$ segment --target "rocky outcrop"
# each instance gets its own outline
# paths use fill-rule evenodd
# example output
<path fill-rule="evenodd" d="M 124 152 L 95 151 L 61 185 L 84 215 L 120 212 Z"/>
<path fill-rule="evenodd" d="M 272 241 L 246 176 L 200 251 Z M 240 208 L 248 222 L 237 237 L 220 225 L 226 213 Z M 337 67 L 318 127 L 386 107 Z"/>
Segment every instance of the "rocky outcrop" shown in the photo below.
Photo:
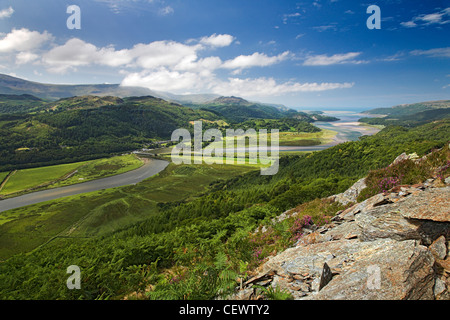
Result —
<path fill-rule="evenodd" d="M 361 191 L 365 188 L 366 188 L 365 178 L 361 178 L 363 179 L 358 180 L 355 184 L 344 192 L 330 197 L 329 199 L 340 202 L 341 204 L 346 205 L 357 202 L 357 198 Z"/>
<path fill-rule="evenodd" d="M 399 300 L 408 299 L 417 300 L 450 299 L 450 258 L 449 253 L 450 227 L 450 186 L 443 185 L 438 179 L 432 179 L 421 185 L 395 187 L 388 193 L 376 195 L 337 214 L 329 224 L 311 231 L 300 239 L 295 246 L 271 258 L 258 268 L 255 276 L 247 281 L 240 292 L 231 297 L 241 299 L 258 299 L 260 286 L 277 288 L 289 292 L 294 299 L 321 300 L 349 299 L 354 300 L 368 299 L 375 300 Z M 364 184 L 362 179 L 349 190 L 335 197 L 335 201 L 352 203 Z"/>

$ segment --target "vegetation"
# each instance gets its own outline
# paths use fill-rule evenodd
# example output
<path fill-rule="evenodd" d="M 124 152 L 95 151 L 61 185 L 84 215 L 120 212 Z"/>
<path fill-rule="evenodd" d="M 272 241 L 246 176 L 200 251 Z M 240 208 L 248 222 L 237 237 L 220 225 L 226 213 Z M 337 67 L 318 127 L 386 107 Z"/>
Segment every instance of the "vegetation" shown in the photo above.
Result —
<path fill-rule="evenodd" d="M 71 164 L 66 164 L 54 166 L 38 168 L 19 170 L 12 173 L 7 182 L 3 187 L 0 193 L 2 195 L 6 195 L 18 192 L 23 191 L 43 185 L 50 182 L 55 181 L 74 171 L 85 163 L 73 163 Z"/>
<path fill-rule="evenodd" d="M 46 105 L 46 101 L 31 95 L 27 94 L 18 95 L 14 95 L 0 94 L 0 114 L 26 113 L 34 111 L 39 110 Z"/>
<path fill-rule="evenodd" d="M 441 108 L 437 109 L 433 109 L 419 112 L 412 114 L 402 115 L 404 114 L 396 115 L 388 115 L 387 117 L 379 118 L 363 118 L 358 121 L 373 125 L 381 125 L 385 126 L 390 125 L 400 125 L 406 127 L 411 127 L 416 126 L 427 123 L 431 121 L 435 121 L 446 118 L 450 118 L 450 108 Z"/>
<path fill-rule="evenodd" d="M 78 183 L 106 177 L 122 173 L 139 168 L 144 163 L 134 155 L 125 155 L 89 161 L 66 164 L 13 171 L 7 181 L 0 190 L 0 196 L 15 196 L 33 191 L 70 185 Z M 0 173 L 0 178 L 5 178 L 8 172 Z"/>
<path fill-rule="evenodd" d="M 83 161 L 110 156 L 111 154 L 134 150 L 140 148 L 157 140 L 169 140 L 173 131 L 179 128 L 193 129 L 189 122 L 199 119 L 218 120 L 217 115 L 207 111 L 195 110 L 151 97 L 127 98 L 120 104 L 114 104 L 118 99 L 108 98 L 79 98 L 65 99 L 44 112 L 33 114 L 4 115 L 0 116 L 0 171 L 5 171 L 65 163 Z M 85 107 L 80 108 L 80 99 Z"/>
<path fill-rule="evenodd" d="M 438 101 L 433 101 L 425 102 L 410 104 L 405 104 L 396 106 L 389 108 L 378 108 L 370 110 L 365 112 L 367 114 L 382 115 L 386 115 L 394 117 L 401 117 L 408 116 L 425 111 L 436 109 L 442 109 L 450 107 L 450 100 L 440 100 Z"/>
<path fill-rule="evenodd" d="M 343 191 L 371 170 L 378 170 L 387 166 L 401 153 L 416 153 L 421 156 L 436 148 L 447 146 L 450 130 L 450 119 L 411 128 L 387 127 L 374 136 L 366 136 L 355 142 L 349 142 L 315 153 L 285 157 L 280 160 L 280 170 L 275 176 L 261 176 L 258 171 L 235 171 L 238 166 L 170 166 L 165 172 L 138 185 L 80 196 L 55 203 L 48 203 L 4 213 L 15 216 L 1 226 L 0 240 L 4 262 L 0 263 L 0 299 L 117 299 L 127 297 L 151 299 L 211 299 L 220 294 L 225 295 L 239 284 L 239 280 L 251 275 L 252 268 L 262 262 L 269 255 L 288 246 L 298 239 L 301 229 L 308 225 L 325 223 L 339 207 L 334 203 L 317 200 Z M 71 265 L 78 265 L 82 271 L 81 290 L 68 290 L 66 268 Z M 282 224 L 273 223 L 273 218 L 292 207 L 295 213 Z M 275 290 L 267 295 L 276 298 L 290 298 Z M 16 249 L 26 229 L 27 238 L 21 250 Z M 42 237 L 46 231 L 47 237 L 27 246 L 30 239 Z M 51 234 L 60 236 L 34 250 L 37 245 L 49 240 Z M 113 225 L 121 219 L 126 219 L 129 223 Z M 225 175 L 223 170 L 232 170 Z"/>

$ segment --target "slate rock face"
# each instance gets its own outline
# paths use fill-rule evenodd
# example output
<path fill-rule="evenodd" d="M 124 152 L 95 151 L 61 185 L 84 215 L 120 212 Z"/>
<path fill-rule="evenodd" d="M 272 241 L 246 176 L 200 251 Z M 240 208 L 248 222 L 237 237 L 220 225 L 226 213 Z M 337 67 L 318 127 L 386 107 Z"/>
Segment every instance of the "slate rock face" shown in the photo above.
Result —
<path fill-rule="evenodd" d="M 450 235 L 450 186 L 436 187 L 432 179 L 423 185 L 400 186 L 385 194 L 378 194 L 337 214 L 329 225 L 309 233 L 299 240 L 296 245 L 272 257 L 257 269 L 257 276 L 247 281 L 244 288 L 247 299 L 254 299 L 258 297 L 252 287 L 256 283 L 279 288 L 290 293 L 295 299 L 318 300 L 337 300 L 341 299 L 360 300 L 401 300 L 406 299 L 417 300 L 450 300 L 450 258 L 448 254 Z M 355 195 L 356 186 L 344 195 L 347 201 Z M 335 201 L 344 199 L 340 195 Z"/>
<path fill-rule="evenodd" d="M 429 220 L 439 222 L 450 222 L 450 187 L 446 187 L 442 188 L 431 188 L 427 189 L 413 197 L 408 197 L 403 205 L 398 209 L 401 215 L 406 218 L 412 219 Z"/>
<path fill-rule="evenodd" d="M 429 300 L 434 299 L 433 289 L 434 285 L 433 257 L 426 247 L 419 245 L 413 240 L 402 241 L 388 240 L 376 240 L 366 254 L 357 259 L 348 270 L 332 279 L 324 289 L 310 298 L 321 300 L 337 299 L 352 300 L 383 300 L 424 299 Z"/>

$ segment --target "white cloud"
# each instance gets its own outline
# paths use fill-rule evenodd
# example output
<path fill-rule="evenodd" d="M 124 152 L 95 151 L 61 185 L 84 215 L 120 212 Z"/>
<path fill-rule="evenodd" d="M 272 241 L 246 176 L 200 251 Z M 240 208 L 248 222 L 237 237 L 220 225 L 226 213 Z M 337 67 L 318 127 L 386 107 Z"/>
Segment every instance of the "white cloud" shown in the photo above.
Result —
<path fill-rule="evenodd" d="M 417 26 L 417 24 L 413 21 L 410 21 L 406 22 L 401 22 L 401 25 L 408 28 L 412 28 Z"/>
<path fill-rule="evenodd" d="M 149 69 L 167 66 L 175 66 L 179 64 L 188 64 L 197 60 L 197 56 L 196 52 L 201 48 L 197 45 L 191 46 L 171 41 L 158 41 L 147 44 L 138 44 L 130 49 L 115 50 L 113 46 L 98 48 L 94 45 L 79 39 L 74 38 L 69 40 L 63 45 L 55 47 L 44 55 L 42 60 L 51 72 L 62 73 L 79 66 L 85 66 L 93 64 L 104 65 L 112 67 L 127 66 L 142 67 L 140 68 Z"/>
<path fill-rule="evenodd" d="M 130 55 L 136 61 L 135 64 L 140 67 L 147 69 L 155 68 L 163 66 L 174 66 L 181 63 L 186 63 L 194 61 L 198 59 L 197 52 L 202 48 L 198 45 L 192 45 L 192 46 L 172 41 L 156 41 L 148 44 L 136 44 L 130 51 Z"/>
<path fill-rule="evenodd" d="M 0 40 L 0 53 L 30 51 L 34 49 L 38 48 L 53 38 L 51 35 L 45 31 L 42 33 L 35 31 L 31 31 L 25 28 L 20 29 L 14 29 Z"/>
<path fill-rule="evenodd" d="M 159 14 L 165 16 L 171 14 L 175 13 L 174 12 L 174 9 L 172 7 L 168 6 L 167 6 L 163 8 L 162 7 L 159 11 Z"/>
<path fill-rule="evenodd" d="M 218 34 L 213 34 L 212 36 L 206 37 L 201 38 L 200 43 L 206 45 L 214 47 L 225 47 L 231 45 L 235 38 L 232 36 L 227 34 L 223 34 L 217 35 Z"/>
<path fill-rule="evenodd" d="M 219 56 L 201 56 L 211 48 L 218 48 L 228 46 L 236 40 L 233 36 L 225 34 L 215 34 L 183 43 L 172 41 L 157 41 L 137 44 L 130 48 L 118 49 L 112 46 L 98 47 L 93 44 L 77 38 L 73 38 L 60 45 L 53 44 L 49 50 L 43 53 L 34 51 L 52 38 L 47 32 L 42 33 L 22 29 L 12 31 L 0 40 L 0 52 L 8 52 L 15 53 L 16 64 L 38 63 L 53 73 L 65 73 L 69 71 L 75 71 L 81 67 L 107 66 L 113 68 L 120 68 L 119 73 L 125 75 L 121 85 L 146 87 L 154 90 L 178 93 L 197 92 L 210 92 L 230 95 L 255 96 L 281 95 L 286 93 L 313 92 L 353 87 L 353 83 L 301 83 L 293 81 L 279 83 L 273 78 L 240 78 L 236 76 L 244 69 L 255 67 L 267 67 L 281 62 L 292 57 L 292 53 L 288 51 L 272 56 L 259 52 L 248 55 L 243 55 L 224 61 Z M 336 55 L 328 58 L 335 63 L 353 59 L 360 53 L 350 53 L 342 56 Z M 216 73 L 219 69 L 228 70 L 233 76 L 225 80 L 219 77 Z M 310 61 L 314 58 L 309 56 Z"/>
<path fill-rule="evenodd" d="M 450 58 L 450 47 L 445 47 L 447 48 L 438 48 L 426 50 L 416 50 L 409 52 L 413 55 L 423 55 L 431 57 L 441 57 Z"/>
<path fill-rule="evenodd" d="M 337 29 L 337 28 L 335 24 L 331 24 L 329 25 L 325 25 L 313 27 L 311 28 L 319 32 L 322 32 L 330 30 L 336 31 Z"/>
<path fill-rule="evenodd" d="M 359 56 L 362 52 L 350 52 L 343 54 L 336 54 L 331 56 L 323 55 L 319 55 L 311 56 L 307 57 L 303 64 L 303 65 L 308 66 L 325 66 L 339 64 L 347 63 L 351 63 L 356 64 L 362 63 L 365 61 L 356 60 L 352 60 Z"/>
<path fill-rule="evenodd" d="M 449 23 L 450 23 L 450 7 L 447 8 L 442 10 L 438 12 L 427 14 L 423 14 L 415 17 L 411 20 L 406 22 L 401 22 L 401 25 L 405 27 L 410 28 L 416 27 L 420 25 L 423 26 L 434 25 L 432 24 L 443 25 Z"/>
<path fill-rule="evenodd" d="M 212 74 L 205 76 L 197 73 L 189 72 L 179 72 L 167 70 L 166 68 L 162 68 L 154 72 L 149 72 L 131 73 L 126 76 L 120 85 L 125 86 L 143 86 L 153 90 L 177 92 L 181 93 L 192 92 L 210 92 L 221 95 L 232 95 L 250 97 L 277 96 L 290 93 L 311 92 L 318 92 L 330 90 L 350 88 L 354 86 L 354 83 L 304 83 L 292 82 L 278 83 L 274 78 L 229 78 L 225 81 L 217 78 Z"/>
<path fill-rule="evenodd" d="M 14 9 L 10 6 L 9 8 L 1 10 L 0 13 L 0 19 L 2 19 L 11 17 L 14 12 Z"/>
<path fill-rule="evenodd" d="M 89 65 L 89 64 L 98 62 L 99 56 L 99 51 L 96 46 L 79 39 L 75 38 L 67 41 L 64 45 L 55 47 L 43 55 L 42 61 L 48 68 L 49 72 L 59 73 L 63 73 L 69 70 L 76 70 L 76 67 Z"/>
<path fill-rule="evenodd" d="M 275 64 L 287 59 L 290 53 L 291 52 L 287 51 L 275 56 L 270 57 L 264 54 L 257 52 L 251 55 L 241 55 L 233 59 L 225 61 L 222 66 L 223 68 L 230 69 L 240 69 L 258 66 L 259 67 L 267 66 Z"/>
<path fill-rule="evenodd" d="M 277 83 L 275 79 L 271 78 L 266 78 L 249 79 L 229 78 L 227 82 L 220 82 L 214 85 L 212 92 L 217 94 L 221 94 L 252 97 L 271 96 L 276 96 L 290 93 L 309 92 L 315 92 L 338 89 L 349 88 L 353 87 L 355 83 L 303 83 L 293 82 Z"/>
<path fill-rule="evenodd" d="M 290 18 L 294 18 L 299 17 L 302 15 L 298 12 L 291 14 L 287 14 L 283 15 L 283 24 L 287 24 L 287 23 Z"/>
<path fill-rule="evenodd" d="M 194 72 L 184 72 L 172 71 L 165 68 L 161 68 L 156 71 L 145 71 L 127 74 L 121 84 L 123 86 L 137 86 L 150 88 L 150 89 L 159 91 L 182 92 L 204 88 L 206 79 L 199 74 Z"/>
<path fill-rule="evenodd" d="M 21 52 L 16 55 L 16 64 L 20 65 L 22 64 L 26 64 L 35 61 L 39 58 L 39 55 L 36 54 L 31 52 Z"/>

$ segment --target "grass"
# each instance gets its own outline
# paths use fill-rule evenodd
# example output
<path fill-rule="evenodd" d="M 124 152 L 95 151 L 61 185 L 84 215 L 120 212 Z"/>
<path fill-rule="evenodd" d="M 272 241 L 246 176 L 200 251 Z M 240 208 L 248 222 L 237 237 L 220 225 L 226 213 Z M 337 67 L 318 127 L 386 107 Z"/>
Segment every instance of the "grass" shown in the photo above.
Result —
<path fill-rule="evenodd" d="M 6 195 L 26 190 L 37 187 L 46 183 L 56 180 L 73 171 L 84 164 L 84 162 L 79 163 L 75 163 L 65 164 L 53 166 L 19 170 L 12 175 L 1 191 L 1 195 Z"/>
<path fill-rule="evenodd" d="M 338 132 L 326 129 L 323 129 L 319 132 L 314 133 L 280 132 L 279 135 L 279 146 L 314 146 L 326 144 L 332 142 L 337 133 Z M 223 137 L 223 141 L 214 142 L 209 145 L 209 148 L 223 148 L 224 157 L 222 159 L 224 164 L 226 160 L 226 141 L 234 138 Z M 263 167 L 268 165 L 260 162 L 259 156 L 256 164 L 249 163 L 249 152 L 239 152 L 238 155 L 241 158 L 245 158 L 245 164 L 248 165 Z M 159 150 L 153 150 L 152 153 L 156 153 L 161 156 L 167 158 L 171 157 L 171 152 L 173 147 L 169 148 L 163 148 Z M 306 151 L 279 151 L 280 155 L 298 154 L 304 153 Z M 271 145 L 270 134 L 268 136 L 267 146 L 269 149 L 269 157 L 270 155 L 270 149 Z M 238 141 L 242 141 L 242 138 L 234 140 L 234 147 L 237 148 Z M 249 143 L 248 138 L 245 142 L 245 146 L 248 147 Z M 235 162 L 237 163 L 238 158 L 235 154 Z M 204 157 L 203 159 L 211 160 L 213 159 Z M 194 158 L 191 158 L 191 162 L 193 162 Z"/>
<path fill-rule="evenodd" d="M 18 195 L 32 191 L 65 186 L 110 176 L 122 173 L 136 169 L 142 166 L 143 162 L 134 155 L 124 155 L 110 158 L 66 164 L 44 167 L 20 170 L 13 174 L 0 192 L 1 196 Z M 1 173 L 0 178 L 4 175 L 8 173 Z"/>
<path fill-rule="evenodd" d="M 8 176 L 9 172 L 0 172 L 0 183 L 2 183 L 7 176 Z"/>
<path fill-rule="evenodd" d="M 138 158 L 134 155 L 123 155 L 109 158 L 91 161 L 80 167 L 74 175 L 69 178 L 52 185 L 52 187 L 58 187 L 70 185 L 82 182 L 85 182 L 106 177 L 123 173 L 137 169 L 143 165 L 143 161 Z"/>
<path fill-rule="evenodd" d="M 336 136 L 336 132 L 331 130 L 326 129 L 322 129 L 320 132 L 312 133 L 283 132 L 280 132 L 279 141 L 280 146 L 311 146 L 325 144 L 332 142 L 333 138 Z"/>
<path fill-rule="evenodd" d="M 177 166 L 171 163 L 163 172 L 136 185 L 104 190 L 73 196 L 7 211 L 0 213 L 0 260 L 7 258 L 15 254 L 28 252 L 54 239 L 63 238 L 80 238 L 100 236 L 145 219 L 159 212 L 158 203 L 180 201 L 197 197 L 206 190 L 213 181 L 235 177 L 255 169 L 255 167 L 223 165 L 183 165 Z"/>

